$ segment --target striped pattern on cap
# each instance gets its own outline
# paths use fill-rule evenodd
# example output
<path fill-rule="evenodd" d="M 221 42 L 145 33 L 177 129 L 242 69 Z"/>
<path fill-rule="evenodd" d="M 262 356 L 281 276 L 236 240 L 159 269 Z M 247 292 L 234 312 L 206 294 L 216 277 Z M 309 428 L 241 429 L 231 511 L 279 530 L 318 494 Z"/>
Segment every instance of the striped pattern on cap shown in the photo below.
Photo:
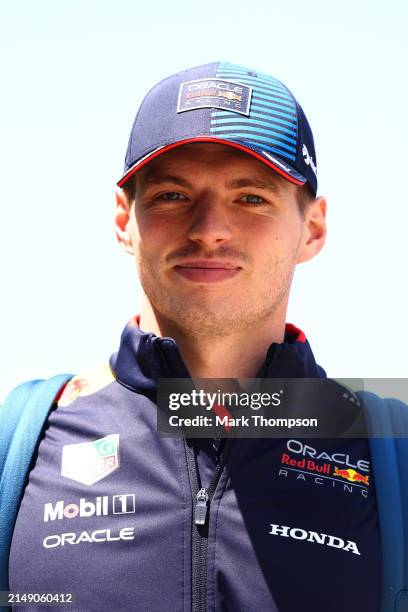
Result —
<path fill-rule="evenodd" d="M 296 104 L 290 91 L 279 81 L 273 77 L 257 72 L 252 72 L 245 68 L 231 63 L 220 63 L 217 73 L 217 77 L 233 80 L 249 86 L 253 88 L 250 113 L 248 117 L 224 110 L 213 109 L 211 117 L 211 135 L 239 142 L 253 143 L 254 145 L 292 161 L 296 161 L 297 133 L 298 129 Z"/>

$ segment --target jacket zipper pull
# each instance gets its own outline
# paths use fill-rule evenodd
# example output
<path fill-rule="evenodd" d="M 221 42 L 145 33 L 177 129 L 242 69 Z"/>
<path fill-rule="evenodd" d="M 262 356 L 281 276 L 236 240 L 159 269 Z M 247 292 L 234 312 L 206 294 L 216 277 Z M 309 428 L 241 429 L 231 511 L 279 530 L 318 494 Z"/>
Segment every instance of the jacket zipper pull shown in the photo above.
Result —
<path fill-rule="evenodd" d="M 195 517 L 195 521 L 194 521 L 196 525 L 204 525 L 206 521 L 208 507 L 207 509 L 207 503 L 209 499 L 208 493 L 205 488 L 201 488 L 196 496 Z"/>

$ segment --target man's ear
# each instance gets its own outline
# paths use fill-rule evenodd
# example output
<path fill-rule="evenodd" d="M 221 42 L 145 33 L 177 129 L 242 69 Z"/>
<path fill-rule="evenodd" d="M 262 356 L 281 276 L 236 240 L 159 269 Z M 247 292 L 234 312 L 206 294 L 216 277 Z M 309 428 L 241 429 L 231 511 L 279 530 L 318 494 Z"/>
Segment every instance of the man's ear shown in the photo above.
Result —
<path fill-rule="evenodd" d="M 319 196 L 310 204 L 306 212 L 305 216 L 302 243 L 298 253 L 297 263 L 301 263 L 311 259 L 320 252 L 325 243 L 327 231 L 326 222 L 326 218 L 327 202 L 325 197 Z"/>
<path fill-rule="evenodd" d="M 118 188 L 115 193 L 115 200 L 116 202 L 114 220 L 114 231 L 119 244 L 126 252 L 133 255 L 134 253 L 130 234 L 128 230 L 128 226 L 130 219 L 131 209 L 126 197 L 122 189 Z"/>

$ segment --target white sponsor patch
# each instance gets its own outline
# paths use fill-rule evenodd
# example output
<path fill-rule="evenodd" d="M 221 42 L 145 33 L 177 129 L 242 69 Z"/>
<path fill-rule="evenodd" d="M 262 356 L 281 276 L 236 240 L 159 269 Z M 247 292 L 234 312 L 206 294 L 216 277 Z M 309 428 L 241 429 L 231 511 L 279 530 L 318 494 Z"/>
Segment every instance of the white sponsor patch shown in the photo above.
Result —
<path fill-rule="evenodd" d="M 210 77 L 187 82 L 181 83 L 179 90 L 177 105 L 177 113 L 204 108 L 217 108 L 249 116 L 249 111 L 252 92 L 252 87 L 239 82 L 224 79 L 217 77 Z"/>
<path fill-rule="evenodd" d="M 87 443 L 65 445 L 62 452 L 61 475 L 86 485 L 91 485 L 106 477 L 119 468 L 119 434 L 111 434 L 102 438 Z"/>

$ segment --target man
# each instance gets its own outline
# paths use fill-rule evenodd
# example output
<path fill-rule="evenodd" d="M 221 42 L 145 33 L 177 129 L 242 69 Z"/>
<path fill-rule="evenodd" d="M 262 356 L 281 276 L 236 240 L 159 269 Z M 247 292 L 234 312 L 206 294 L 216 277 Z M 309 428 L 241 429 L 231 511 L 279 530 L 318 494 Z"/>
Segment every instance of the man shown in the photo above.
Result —
<path fill-rule="evenodd" d="M 317 196 L 316 161 L 312 133 L 302 109 L 286 86 L 274 78 L 236 65 L 216 62 L 181 72 L 157 84 L 146 97 L 135 120 L 116 199 L 115 227 L 119 244 L 134 258 L 145 296 L 141 312 L 125 327 L 118 352 L 110 358 L 110 367 L 90 376 L 76 376 L 65 389 L 50 416 L 33 462 L 14 530 L 9 567 L 10 589 L 16 591 L 72 593 L 77 610 L 296 611 L 332 612 L 377 610 L 380 603 L 381 565 L 376 500 L 370 469 L 370 450 L 366 439 L 239 438 L 160 436 L 156 424 L 158 379 L 232 379 L 325 378 L 303 333 L 285 320 L 294 267 L 315 257 L 324 245 L 326 230 L 326 200 Z"/>

